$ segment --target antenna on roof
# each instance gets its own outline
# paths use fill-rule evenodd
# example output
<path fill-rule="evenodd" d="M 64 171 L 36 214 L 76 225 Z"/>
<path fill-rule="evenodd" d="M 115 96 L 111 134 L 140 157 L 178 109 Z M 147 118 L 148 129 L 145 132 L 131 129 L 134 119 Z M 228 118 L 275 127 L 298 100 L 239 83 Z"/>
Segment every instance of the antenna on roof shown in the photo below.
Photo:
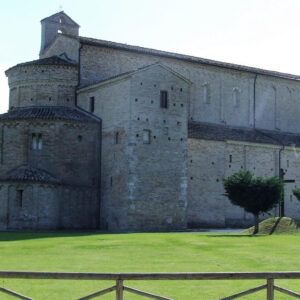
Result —
<path fill-rule="evenodd" d="M 63 7 L 60 3 L 59 7 L 59 11 L 62 11 L 63 9 Z"/>

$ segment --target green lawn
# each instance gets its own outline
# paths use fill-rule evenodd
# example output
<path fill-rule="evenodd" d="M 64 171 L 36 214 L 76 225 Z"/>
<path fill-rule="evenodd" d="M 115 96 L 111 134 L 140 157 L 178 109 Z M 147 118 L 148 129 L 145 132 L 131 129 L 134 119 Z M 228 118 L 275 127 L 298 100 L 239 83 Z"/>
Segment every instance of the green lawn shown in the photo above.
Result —
<path fill-rule="evenodd" d="M 215 272 L 256 271 L 300 271 L 300 235 L 267 235 L 251 236 L 228 234 L 184 233 L 146 233 L 124 234 L 78 233 L 0 233 L 0 270 L 41 271 L 86 272 Z M 202 299 L 209 300 L 227 296 L 262 283 L 262 281 L 145 281 L 133 282 L 126 281 L 127 285 L 175 299 L 186 300 Z M 0 279 L 0 286 L 12 289 L 35 299 L 52 300 L 75 299 L 114 284 L 114 282 L 42 280 L 22 280 Z M 281 286 L 300 292 L 300 281 L 296 280 L 284 281 L 276 281 Z M 265 299 L 265 291 L 241 299 Z M 125 300 L 148 299 L 125 293 Z M 114 293 L 98 298 L 105 300 L 111 300 L 116 299 Z M 276 292 L 276 299 L 291 299 L 286 296 L 282 296 Z M 7 296 L 0 294 L 0 299 L 14 299 Z"/>

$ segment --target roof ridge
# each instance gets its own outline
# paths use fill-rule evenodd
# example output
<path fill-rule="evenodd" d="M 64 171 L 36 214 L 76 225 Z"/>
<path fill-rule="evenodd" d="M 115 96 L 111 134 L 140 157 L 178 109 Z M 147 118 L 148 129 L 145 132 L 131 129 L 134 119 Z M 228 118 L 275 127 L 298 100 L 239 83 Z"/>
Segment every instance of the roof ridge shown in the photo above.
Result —
<path fill-rule="evenodd" d="M 274 130 L 254 127 L 241 126 L 237 126 L 224 124 L 220 124 L 208 122 L 196 121 L 189 121 L 189 124 L 192 125 L 202 125 L 207 126 L 224 128 L 236 130 L 241 130 L 254 131 L 270 133 L 277 134 L 291 135 L 295 136 L 295 135 L 300 137 L 300 133 L 296 133 L 278 130 Z"/>
<path fill-rule="evenodd" d="M 116 79 L 124 77 L 127 77 L 136 73 L 144 71 L 151 68 L 155 66 L 159 66 L 166 70 L 170 72 L 175 76 L 179 77 L 183 80 L 191 84 L 191 81 L 182 75 L 178 72 L 175 71 L 171 68 L 166 65 L 162 62 L 158 61 L 151 64 L 140 67 L 126 72 L 117 74 L 104 79 L 89 83 L 83 84 L 76 89 L 80 90 L 89 87 L 99 84 L 103 83 Z"/>
<path fill-rule="evenodd" d="M 41 182 L 45 182 L 58 184 L 62 182 L 54 176 L 54 175 L 47 171 L 46 170 L 31 166 L 28 164 L 23 164 L 9 171 L 4 175 L 0 177 L 0 180 L 5 181 L 5 180 L 10 181 L 26 181 Z"/>
<path fill-rule="evenodd" d="M 36 119 L 57 120 L 67 120 L 83 122 L 97 122 L 101 121 L 101 119 L 83 110 L 77 108 L 79 107 L 57 106 L 26 106 L 24 107 L 18 107 L 10 110 L 6 113 L 0 115 L 0 121 L 3 120 L 29 119 Z"/>
<path fill-rule="evenodd" d="M 223 141 L 228 140 L 233 140 L 243 142 L 247 142 L 260 143 L 280 145 L 293 146 L 297 145 L 298 148 L 300 145 L 300 133 L 285 132 L 258 128 L 255 128 L 232 126 L 202 122 L 192 121 L 188 121 L 188 137 L 191 138 Z"/>
<path fill-rule="evenodd" d="M 138 52 L 152 55 L 161 56 L 198 63 L 208 65 L 240 71 L 276 77 L 293 80 L 300 80 L 300 75 L 293 74 L 287 73 L 271 70 L 254 67 L 231 63 L 225 62 L 189 55 L 172 52 L 150 48 L 132 45 L 116 42 L 93 38 L 80 36 L 76 36 L 68 34 L 61 34 L 61 35 L 76 39 L 81 43 L 93 46 L 102 46 L 106 47 Z"/>
<path fill-rule="evenodd" d="M 61 14 L 65 16 L 70 19 L 73 23 L 79 27 L 81 26 L 76 22 L 68 15 L 62 10 L 62 11 L 56 13 L 42 19 L 40 22 L 42 22 L 46 20 L 54 17 Z M 68 24 L 66 25 L 70 25 L 72 24 Z"/>
<path fill-rule="evenodd" d="M 52 65 L 65 66 L 76 67 L 77 65 L 77 63 L 70 61 L 61 57 L 57 55 L 53 55 L 53 56 L 43 58 L 30 61 L 17 64 L 17 65 L 11 67 L 4 72 L 6 73 L 11 70 L 18 67 L 34 65 Z"/>

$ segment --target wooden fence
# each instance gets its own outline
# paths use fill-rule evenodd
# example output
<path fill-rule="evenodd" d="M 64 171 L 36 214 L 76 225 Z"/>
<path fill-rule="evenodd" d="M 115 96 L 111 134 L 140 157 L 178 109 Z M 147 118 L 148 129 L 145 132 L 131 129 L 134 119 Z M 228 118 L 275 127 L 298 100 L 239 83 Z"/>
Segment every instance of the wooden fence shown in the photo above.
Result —
<path fill-rule="evenodd" d="M 265 279 L 267 283 L 221 299 L 219 300 L 226 300 L 235 299 L 265 289 L 266 291 L 266 300 L 274 300 L 274 290 L 296 298 L 300 298 L 300 294 L 275 285 L 274 284 L 274 279 L 300 279 L 300 272 L 261 272 L 239 273 L 66 273 L 44 272 L 30 272 L 8 271 L 0 271 L 0 278 L 29 279 L 81 280 L 111 280 L 117 283 L 113 286 L 80 298 L 78 300 L 92 299 L 114 291 L 116 295 L 116 300 L 124 300 L 124 291 L 132 293 L 149 298 L 163 300 L 173 300 L 169 298 L 153 294 L 129 287 L 124 285 L 124 281 L 145 280 L 255 280 Z M 0 291 L 20 299 L 33 300 L 33 299 L 3 287 L 0 287 Z"/>

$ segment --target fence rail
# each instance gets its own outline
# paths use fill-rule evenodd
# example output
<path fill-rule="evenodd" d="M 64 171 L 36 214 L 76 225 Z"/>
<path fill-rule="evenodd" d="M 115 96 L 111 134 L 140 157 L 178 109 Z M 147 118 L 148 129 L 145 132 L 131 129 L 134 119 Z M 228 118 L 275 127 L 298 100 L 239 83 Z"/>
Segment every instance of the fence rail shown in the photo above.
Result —
<path fill-rule="evenodd" d="M 124 281 L 149 280 L 254 280 L 265 279 L 267 283 L 221 299 L 219 300 L 229 300 L 238 298 L 265 289 L 266 291 L 266 300 L 274 300 L 274 290 L 296 298 L 300 298 L 300 294 L 275 285 L 274 284 L 274 279 L 300 279 L 300 272 L 243 272 L 238 273 L 234 272 L 218 273 L 69 273 L 47 272 L 32 272 L 10 271 L 0 271 L 0 278 L 21 279 L 34 279 L 77 280 L 112 280 L 117 283 L 113 286 L 105 289 L 77 299 L 78 300 L 83 300 L 92 299 L 114 291 L 116 295 L 116 300 L 124 300 L 124 291 L 125 291 L 149 298 L 163 300 L 173 300 L 163 296 L 156 295 L 143 291 L 129 287 L 124 285 Z M 5 293 L 20 299 L 34 300 L 33 299 L 3 287 L 0 287 L 0 292 Z"/>

